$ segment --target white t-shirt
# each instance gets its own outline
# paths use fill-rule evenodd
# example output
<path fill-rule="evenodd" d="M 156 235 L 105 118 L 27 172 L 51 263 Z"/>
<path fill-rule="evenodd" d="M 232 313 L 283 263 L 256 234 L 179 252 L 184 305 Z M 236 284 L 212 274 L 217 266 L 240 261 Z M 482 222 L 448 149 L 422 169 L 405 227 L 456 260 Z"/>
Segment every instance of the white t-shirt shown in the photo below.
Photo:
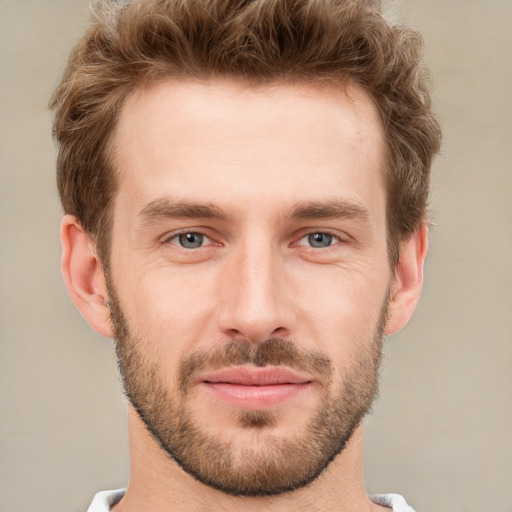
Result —
<path fill-rule="evenodd" d="M 118 502 L 123 496 L 125 492 L 125 489 L 117 489 L 119 490 L 108 491 L 104 491 L 97 493 L 87 512 L 109 512 L 112 505 Z M 377 504 L 389 507 L 391 508 L 393 512 L 414 512 L 414 510 L 409 506 L 401 495 L 395 494 L 376 494 L 369 496 L 372 501 Z"/>

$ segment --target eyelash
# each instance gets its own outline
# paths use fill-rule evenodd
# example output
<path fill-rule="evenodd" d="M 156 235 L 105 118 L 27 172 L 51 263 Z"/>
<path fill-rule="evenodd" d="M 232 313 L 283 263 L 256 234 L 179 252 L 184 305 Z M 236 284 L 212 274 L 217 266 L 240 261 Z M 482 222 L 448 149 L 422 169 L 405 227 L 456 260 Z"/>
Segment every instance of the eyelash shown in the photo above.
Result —
<path fill-rule="evenodd" d="M 164 244 L 168 244 L 175 245 L 180 248 L 186 250 L 191 250 L 203 248 L 207 245 L 211 245 L 212 243 L 215 245 L 221 245 L 215 243 L 211 236 L 204 232 L 198 229 L 193 230 L 187 230 L 172 234 L 171 236 L 167 236 L 163 241 Z M 198 247 L 185 247 L 179 243 L 179 238 L 188 235 L 198 235 L 203 238 L 202 243 L 205 239 L 211 243 L 204 245 L 203 244 Z M 176 243 L 172 242 L 176 240 Z"/>
<path fill-rule="evenodd" d="M 171 244 L 188 251 L 204 248 L 210 245 L 215 245 L 219 246 L 222 244 L 214 242 L 213 238 L 203 231 L 198 229 L 193 230 L 187 230 L 167 236 L 163 241 L 164 244 Z M 344 241 L 339 233 L 328 230 L 308 231 L 300 237 L 293 245 L 306 247 L 309 249 L 327 249 Z M 201 241 L 201 245 L 197 247 L 186 247 L 179 242 L 179 238 L 188 235 L 197 235 L 203 238 Z M 323 246 L 317 246 L 311 245 L 311 239 L 308 238 L 316 235 L 326 235 L 330 238 L 329 245 Z M 303 244 L 299 242 L 308 239 L 309 244 Z"/>
<path fill-rule="evenodd" d="M 331 231 L 327 230 L 321 230 L 317 231 L 312 231 L 305 234 L 296 242 L 296 245 L 309 247 L 307 248 L 311 249 L 326 249 L 338 244 L 343 241 L 339 233 L 335 233 Z M 323 246 L 316 246 L 312 245 L 310 237 L 316 236 L 314 235 L 320 235 L 329 237 L 329 245 Z M 300 241 L 308 239 L 309 245 L 299 243 Z"/>

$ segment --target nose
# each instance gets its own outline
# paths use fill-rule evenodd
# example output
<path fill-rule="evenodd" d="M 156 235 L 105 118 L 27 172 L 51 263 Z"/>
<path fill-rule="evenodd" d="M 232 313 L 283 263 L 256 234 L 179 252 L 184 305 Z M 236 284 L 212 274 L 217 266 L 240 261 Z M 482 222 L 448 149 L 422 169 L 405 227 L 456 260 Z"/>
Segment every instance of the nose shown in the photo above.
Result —
<path fill-rule="evenodd" d="M 292 335 L 296 320 L 291 295 L 291 282 L 286 277 L 284 262 L 277 249 L 264 242 L 248 244 L 231 254 L 225 263 L 219 288 L 219 304 L 220 310 L 218 319 L 220 331 L 234 340 L 257 343 L 274 337 L 287 338 Z"/>

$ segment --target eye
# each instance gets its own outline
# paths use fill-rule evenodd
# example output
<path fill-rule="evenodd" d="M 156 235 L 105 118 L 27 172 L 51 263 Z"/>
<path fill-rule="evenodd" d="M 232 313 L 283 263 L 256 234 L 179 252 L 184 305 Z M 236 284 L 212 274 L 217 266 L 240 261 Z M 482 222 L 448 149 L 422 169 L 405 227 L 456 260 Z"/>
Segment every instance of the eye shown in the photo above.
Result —
<path fill-rule="evenodd" d="M 314 233 L 311 233 L 303 237 L 299 240 L 298 245 L 309 246 L 315 248 L 326 248 L 332 245 L 340 242 L 340 239 L 336 236 L 329 233 L 323 232 L 318 232 Z"/>
<path fill-rule="evenodd" d="M 201 233 L 197 232 L 188 232 L 176 235 L 169 239 L 169 243 L 179 246 L 186 249 L 196 249 L 208 244 L 212 241 L 205 235 Z"/>

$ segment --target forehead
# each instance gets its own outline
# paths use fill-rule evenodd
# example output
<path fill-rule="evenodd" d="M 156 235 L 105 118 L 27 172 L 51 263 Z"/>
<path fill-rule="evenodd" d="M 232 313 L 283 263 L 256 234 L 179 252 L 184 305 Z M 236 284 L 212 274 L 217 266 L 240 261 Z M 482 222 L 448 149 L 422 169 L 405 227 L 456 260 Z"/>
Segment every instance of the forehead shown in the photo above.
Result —
<path fill-rule="evenodd" d="M 367 94 L 352 85 L 344 88 L 299 84 L 271 84 L 257 87 L 232 81 L 197 82 L 193 81 L 167 80 L 131 95 L 122 110 L 114 138 L 114 144 L 119 184 L 119 196 L 129 194 L 131 202 L 144 202 L 167 194 L 173 197 L 194 194 L 194 200 L 211 201 L 213 195 L 220 202 L 235 197 L 249 199 L 257 195 L 276 201 L 317 200 L 316 194 L 326 194 L 338 185 L 347 190 L 347 178 L 353 189 L 347 193 L 367 195 L 373 193 L 367 186 L 369 181 L 384 189 L 384 159 L 382 128 L 376 108 Z"/>

